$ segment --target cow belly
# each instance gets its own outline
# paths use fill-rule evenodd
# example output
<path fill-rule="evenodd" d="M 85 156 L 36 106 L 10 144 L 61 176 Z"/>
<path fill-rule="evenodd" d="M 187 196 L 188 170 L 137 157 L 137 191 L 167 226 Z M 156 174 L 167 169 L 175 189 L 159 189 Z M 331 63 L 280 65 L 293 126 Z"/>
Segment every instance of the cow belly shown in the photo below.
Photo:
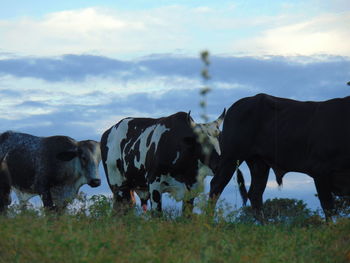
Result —
<path fill-rule="evenodd" d="M 77 189 L 73 186 L 59 186 L 51 188 L 51 193 L 53 202 L 56 206 L 60 207 L 64 207 L 70 202 L 74 199 L 77 193 L 78 189 Z"/>
<path fill-rule="evenodd" d="M 332 187 L 333 185 L 332 192 L 335 194 L 339 196 L 350 196 L 350 170 L 349 172 L 339 173 L 334 174 L 332 178 Z"/>
<path fill-rule="evenodd" d="M 188 191 L 186 185 L 183 183 L 178 181 L 173 177 L 169 175 L 163 175 L 161 179 L 161 188 L 162 192 L 166 192 L 170 194 L 176 201 L 182 201 L 184 198 L 187 191 Z"/>

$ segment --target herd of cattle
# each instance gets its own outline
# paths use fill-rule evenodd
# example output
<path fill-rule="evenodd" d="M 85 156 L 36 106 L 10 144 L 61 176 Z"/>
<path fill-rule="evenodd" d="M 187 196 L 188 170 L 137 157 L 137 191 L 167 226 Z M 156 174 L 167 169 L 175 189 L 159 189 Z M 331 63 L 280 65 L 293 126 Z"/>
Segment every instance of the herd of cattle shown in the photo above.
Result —
<path fill-rule="evenodd" d="M 107 180 L 114 197 L 114 209 L 118 209 L 135 203 L 134 192 L 140 197 L 143 208 L 147 210 L 147 201 L 150 200 L 152 210 L 162 211 L 161 194 L 168 191 L 176 200 L 184 200 L 184 206 L 193 206 L 193 199 L 186 200 L 187 193 L 197 189 L 203 179 L 197 175 L 201 166 L 207 166 L 214 175 L 210 185 L 210 199 L 215 202 L 241 163 L 246 162 L 251 174 L 251 185 L 247 193 L 241 174 L 237 177 L 243 199 L 249 199 L 258 219 L 262 221 L 262 196 L 266 186 L 270 168 L 275 172 L 277 182 L 281 183 L 284 174 L 291 171 L 305 173 L 313 178 L 321 205 L 328 219 L 334 212 L 334 204 L 333 195 L 350 196 L 350 97 L 329 100 L 322 102 L 302 102 L 289 99 L 279 98 L 264 94 L 241 99 L 235 103 L 215 121 L 203 124 L 195 123 L 189 113 L 181 112 L 162 118 L 125 118 L 104 132 L 100 142 L 90 140 L 78 141 L 66 136 L 37 137 L 27 134 L 9 131 L 0 134 L 0 212 L 5 212 L 7 207 L 11 202 L 10 193 L 13 189 L 22 205 L 34 195 L 41 195 L 44 207 L 52 209 L 62 209 L 75 197 L 79 189 L 84 183 L 97 188 L 101 183 L 98 173 L 98 167 L 101 159 Z M 219 128 L 223 121 L 222 133 Z"/>

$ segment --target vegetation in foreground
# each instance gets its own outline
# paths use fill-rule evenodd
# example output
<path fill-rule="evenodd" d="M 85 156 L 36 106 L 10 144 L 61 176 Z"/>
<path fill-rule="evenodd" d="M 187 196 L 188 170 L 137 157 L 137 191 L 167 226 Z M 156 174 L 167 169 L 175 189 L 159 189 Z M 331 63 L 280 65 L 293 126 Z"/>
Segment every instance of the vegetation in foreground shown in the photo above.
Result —
<path fill-rule="evenodd" d="M 111 200 L 103 196 L 95 196 L 86 203 L 59 216 L 51 214 L 43 216 L 41 211 L 30 209 L 20 213 L 16 207 L 11 208 L 7 217 L 0 217 L 0 262 L 159 262 L 316 262 L 350 262 L 350 218 L 339 218 L 336 223 L 325 224 L 318 215 L 308 210 L 301 201 L 290 199 L 272 199 L 266 210 L 269 223 L 263 226 L 255 224 L 245 209 L 238 213 L 237 211 L 223 217 L 218 214 L 215 220 L 205 215 L 205 212 L 188 217 L 176 216 L 176 211 L 168 211 L 161 217 L 152 217 L 148 214 L 133 211 L 123 216 L 112 215 Z M 278 209 L 271 209 L 277 205 Z"/>

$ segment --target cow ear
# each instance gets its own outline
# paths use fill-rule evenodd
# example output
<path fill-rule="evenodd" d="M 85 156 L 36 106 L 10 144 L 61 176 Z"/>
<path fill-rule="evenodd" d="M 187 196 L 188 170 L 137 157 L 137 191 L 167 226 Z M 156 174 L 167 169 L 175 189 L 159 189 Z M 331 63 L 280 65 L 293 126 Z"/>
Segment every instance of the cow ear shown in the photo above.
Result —
<path fill-rule="evenodd" d="M 67 151 L 59 153 L 56 156 L 57 159 L 63 161 L 70 161 L 76 157 L 78 156 L 78 152 L 76 151 Z"/>

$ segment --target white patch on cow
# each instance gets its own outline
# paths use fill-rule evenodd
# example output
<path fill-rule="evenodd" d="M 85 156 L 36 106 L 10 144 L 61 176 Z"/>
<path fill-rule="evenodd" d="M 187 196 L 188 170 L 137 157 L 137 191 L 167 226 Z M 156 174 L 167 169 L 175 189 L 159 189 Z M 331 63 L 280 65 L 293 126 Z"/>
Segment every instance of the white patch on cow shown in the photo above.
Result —
<path fill-rule="evenodd" d="M 186 192 L 188 192 L 188 190 L 185 184 L 176 180 L 176 179 L 168 174 L 166 175 L 162 175 L 161 178 L 161 188 L 162 192 L 166 192 L 170 194 L 176 201 L 180 201 L 184 199 Z"/>
<path fill-rule="evenodd" d="M 172 163 L 174 166 L 175 164 L 179 158 L 180 157 L 180 153 L 178 152 L 176 152 L 176 156 L 174 160 L 173 159 Z"/>
<path fill-rule="evenodd" d="M 141 133 L 140 137 L 136 141 L 131 148 L 131 150 L 134 150 L 135 145 L 140 141 L 139 148 L 140 157 L 139 161 L 137 161 L 137 157 L 135 155 L 134 163 L 135 167 L 139 169 L 140 169 L 142 164 L 144 165 L 145 164 L 146 156 L 148 151 L 152 145 L 153 144 L 155 144 L 155 152 L 157 149 L 157 147 L 160 139 L 163 134 L 170 129 L 165 127 L 165 125 L 161 125 L 157 124 L 158 125 L 153 125 L 149 127 L 148 127 Z M 149 144 L 147 147 L 147 139 L 152 131 L 153 131 L 153 133 Z"/>
<path fill-rule="evenodd" d="M 127 119 L 123 119 L 119 124 L 117 128 L 115 126 L 111 129 L 107 139 L 107 143 L 106 145 L 108 149 L 106 164 L 108 172 L 108 179 L 110 184 L 113 185 L 121 186 L 124 180 L 126 180 L 125 176 L 121 172 L 116 166 L 116 162 L 118 159 L 123 160 L 123 154 L 121 150 L 120 145 L 121 141 L 126 138 L 127 133 L 128 129 L 128 122 L 133 119 L 129 118 Z"/>
<path fill-rule="evenodd" d="M 12 187 L 12 189 L 15 193 L 19 201 L 20 206 L 25 206 L 28 201 L 28 200 L 37 195 L 37 194 L 30 193 L 26 192 L 24 192 L 14 187 Z"/>

